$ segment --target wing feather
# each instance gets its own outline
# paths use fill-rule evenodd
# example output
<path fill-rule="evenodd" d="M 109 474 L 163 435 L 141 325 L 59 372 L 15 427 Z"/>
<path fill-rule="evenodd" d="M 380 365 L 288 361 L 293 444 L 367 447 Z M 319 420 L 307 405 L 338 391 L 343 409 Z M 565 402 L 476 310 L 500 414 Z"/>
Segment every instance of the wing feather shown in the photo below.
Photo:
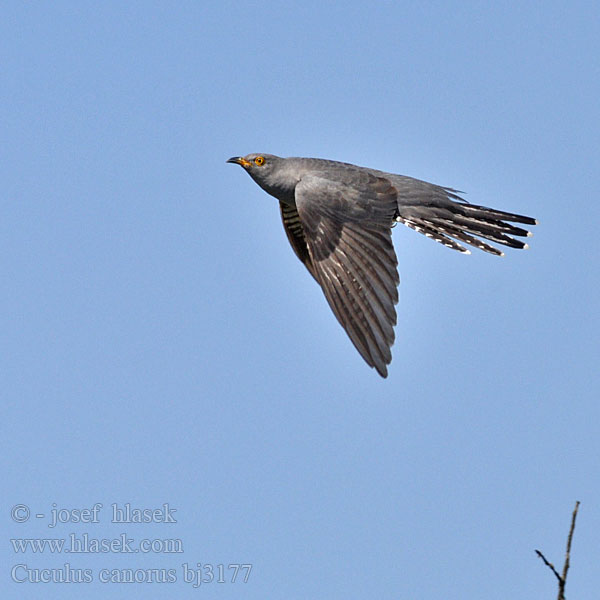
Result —
<path fill-rule="evenodd" d="M 289 242 L 296 255 L 305 266 L 312 276 L 317 279 L 309 253 L 304 232 L 297 210 L 295 206 L 286 204 L 280 201 L 280 211 L 283 225 Z"/>
<path fill-rule="evenodd" d="M 296 206 L 315 277 L 320 284 L 327 300 L 336 317 L 365 361 L 383 376 L 387 377 L 387 366 L 391 361 L 391 347 L 394 341 L 394 326 L 396 322 L 395 304 L 398 300 L 397 288 L 398 282 L 397 261 L 391 239 L 391 227 L 397 208 L 395 188 L 384 178 L 371 176 L 366 180 L 350 185 L 311 175 L 301 179 L 296 188 Z"/>

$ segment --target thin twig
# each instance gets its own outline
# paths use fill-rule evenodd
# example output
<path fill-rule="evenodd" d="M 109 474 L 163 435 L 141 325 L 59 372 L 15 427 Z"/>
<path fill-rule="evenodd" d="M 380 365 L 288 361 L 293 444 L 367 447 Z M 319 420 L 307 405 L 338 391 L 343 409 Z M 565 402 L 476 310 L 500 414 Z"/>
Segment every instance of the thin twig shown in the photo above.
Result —
<path fill-rule="evenodd" d="M 561 576 L 556 570 L 553 564 L 548 561 L 545 557 L 542 552 L 536 549 L 535 551 L 537 554 L 543 561 L 552 571 L 560 583 L 561 580 Z"/>
<path fill-rule="evenodd" d="M 568 572 L 570 564 L 570 552 L 577 514 L 580 503 L 577 500 L 572 516 L 571 524 L 567 541 L 566 554 L 562 574 L 561 576 L 552 564 L 545 557 L 541 551 L 535 550 L 537 554 L 543 561 L 545 565 L 549 567 L 556 577 L 558 581 L 558 600 L 565 600 L 565 590 Z"/>

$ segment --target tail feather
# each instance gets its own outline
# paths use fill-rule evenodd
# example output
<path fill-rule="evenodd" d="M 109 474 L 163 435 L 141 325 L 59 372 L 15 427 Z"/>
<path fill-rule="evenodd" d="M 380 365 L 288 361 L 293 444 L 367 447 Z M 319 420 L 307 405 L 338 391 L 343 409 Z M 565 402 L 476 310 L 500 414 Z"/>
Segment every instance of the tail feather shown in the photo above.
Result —
<path fill-rule="evenodd" d="M 503 252 L 475 236 L 476 235 L 488 240 L 515 248 L 523 248 L 523 243 L 503 234 L 482 232 L 472 228 L 461 227 L 452 223 L 451 221 L 443 220 L 437 220 L 433 223 L 448 235 L 456 238 L 479 249 L 499 256 L 503 255 Z"/>
<path fill-rule="evenodd" d="M 471 216 L 476 218 L 489 219 L 514 222 L 532 225 L 537 225 L 538 223 L 537 219 L 530 217 L 513 213 L 506 212 L 481 206 L 464 203 L 455 203 L 454 206 L 456 208 L 457 212 L 466 216 Z"/>
<path fill-rule="evenodd" d="M 448 234 L 453 236 L 462 241 L 479 249 L 498 256 L 502 256 L 504 253 L 493 246 L 467 233 L 458 229 L 448 227 L 444 229 Z"/>
<path fill-rule="evenodd" d="M 519 249 L 524 248 L 525 243 L 498 231 L 484 224 L 474 223 L 464 224 L 458 219 L 453 220 L 443 219 L 436 219 L 432 221 L 439 226 L 446 228 L 450 235 L 454 235 L 452 232 L 470 233 L 496 243 Z M 527 236 L 528 232 L 524 230 L 522 234 L 512 234 Z"/>
<path fill-rule="evenodd" d="M 493 233 L 497 232 L 519 236 L 529 236 L 532 234 L 525 229 L 500 220 L 487 218 L 476 218 L 472 216 L 465 216 L 458 214 L 451 215 L 451 221 L 458 225 L 464 225 L 465 228 L 469 227 L 473 229 L 472 233 L 477 233 L 477 231 Z"/>
<path fill-rule="evenodd" d="M 469 250 L 451 238 L 443 234 L 441 229 L 433 224 L 422 220 L 414 220 L 404 219 L 398 216 L 395 220 L 420 233 L 452 249 L 465 253 L 470 254 Z"/>
<path fill-rule="evenodd" d="M 453 249 L 463 252 L 468 250 L 455 240 L 465 243 L 495 255 L 503 255 L 503 252 L 478 238 L 518 249 L 525 249 L 529 246 L 524 242 L 513 237 L 528 237 L 532 235 L 529 231 L 512 223 L 535 225 L 538 220 L 526 216 L 466 203 L 455 190 L 445 189 L 446 195 L 445 201 L 426 203 L 409 206 L 403 206 L 396 218 L 397 221 Z"/>

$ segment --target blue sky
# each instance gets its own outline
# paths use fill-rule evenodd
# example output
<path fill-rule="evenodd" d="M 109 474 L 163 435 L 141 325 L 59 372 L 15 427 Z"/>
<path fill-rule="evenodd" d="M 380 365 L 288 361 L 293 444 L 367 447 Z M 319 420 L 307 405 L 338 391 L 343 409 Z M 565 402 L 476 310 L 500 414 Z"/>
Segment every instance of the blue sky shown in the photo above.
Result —
<path fill-rule="evenodd" d="M 487 598 L 547 598 L 556 593 L 553 577 L 534 554 L 536 547 L 561 566 L 573 502 L 582 501 L 566 595 L 577 599 L 595 596 L 600 555 L 598 242 L 600 13 L 596 2 L 549 3 L 316 3 L 163 2 L 4 2 L 0 10 L 2 218 L 0 224 L 2 344 L 3 565 L 0 589 L 4 598 L 318 598 Z M 332 158 L 413 176 L 463 190 L 470 201 L 539 218 L 530 250 L 496 258 L 486 254 L 459 255 L 399 225 L 394 232 L 401 279 L 396 346 L 387 381 L 363 364 L 315 284 L 288 246 L 275 202 L 226 158 L 255 151 Z M 183 553 L 16 553 L 9 539 L 82 537 L 181 540 Z M 183 565 L 253 564 L 248 582 L 204 583 L 199 590 L 183 580 Z M 14 583 L 10 569 L 64 568 L 64 564 L 91 572 L 91 584 Z M 176 523 L 111 524 L 110 505 L 175 509 Z M 101 570 L 174 569 L 174 583 L 101 583 Z M 53 507 L 68 516 L 102 503 L 98 523 L 63 523 L 48 528 Z M 13 521 L 10 508 L 22 504 L 31 510 L 27 522 Z"/>

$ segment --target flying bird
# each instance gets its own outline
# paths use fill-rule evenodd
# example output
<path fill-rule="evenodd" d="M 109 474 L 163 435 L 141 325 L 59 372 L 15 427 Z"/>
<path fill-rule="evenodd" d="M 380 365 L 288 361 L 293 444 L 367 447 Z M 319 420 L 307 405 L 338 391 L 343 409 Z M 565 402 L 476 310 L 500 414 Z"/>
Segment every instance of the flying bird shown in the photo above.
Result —
<path fill-rule="evenodd" d="M 456 190 L 409 177 L 330 160 L 311 158 L 284 158 L 269 154 L 251 154 L 226 160 L 242 166 L 257 184 L 279 201 L 283 226 L 294 252 L 320 286 L 333 312 L 363 359 L 383 377 L 387 377 L 387 366 L 391 361 L 391 347 L 394 343 L 399 280 L 396 256 L 391 237 L 391 229 L 398 222 L 454 250 L 469 254 L 465 244 L 498 256 L 504 255 L 491 242 L 518 249 L 528 248 L 527 244 L 513 237 L 527 237 L 533 234 L 514 223 L 534 225 L 538 222 L 533 218 L 467 203 Z"/>

